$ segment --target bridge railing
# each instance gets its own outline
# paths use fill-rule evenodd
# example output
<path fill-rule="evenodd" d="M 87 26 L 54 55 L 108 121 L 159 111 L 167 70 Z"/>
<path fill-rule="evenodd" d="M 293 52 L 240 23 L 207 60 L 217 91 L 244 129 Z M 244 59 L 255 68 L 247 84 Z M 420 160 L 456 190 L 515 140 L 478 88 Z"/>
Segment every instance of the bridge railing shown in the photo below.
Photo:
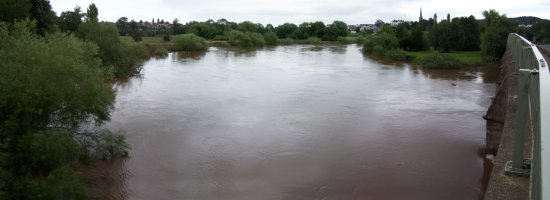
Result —
<path fill-rule="evenodd" d="M 544 58 L 536 46 L 518 34 L 513 33 L 508 36 L 507 47 L 511 51 L 514 63 L 518 69 L 518 90 L 517 101 L 518 105 L 516 127 L 514 139 L 513 156 L 513 160 L 507 163 L 506 169 L 506 173 L 511 174 L 530 176 L 530 199 L 538 200 L 541 199 L 550 199 L 550 110 L 550 74 L 549 67 Z M 532 134 L 532 147 L 531 158 L 524 160 L 524 142 L 525 134 Z"/>

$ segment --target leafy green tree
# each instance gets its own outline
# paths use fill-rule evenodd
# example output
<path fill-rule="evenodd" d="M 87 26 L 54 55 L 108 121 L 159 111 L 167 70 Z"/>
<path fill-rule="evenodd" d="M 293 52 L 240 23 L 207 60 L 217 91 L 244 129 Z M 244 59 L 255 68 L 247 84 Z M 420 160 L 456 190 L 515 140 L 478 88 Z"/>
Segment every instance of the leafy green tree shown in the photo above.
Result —
<path fill-rule="evenodd" d="M 80 25 L 76 33 L 76 35 L 86 41 L 90 41 L 96 44 L 99 48 L 99 56 L 101 59 L 103 67 L 114 70 L 114 75 L 117 77 L 127 77 L 135 74 L 141 71 L 139 67 L 142 61 L 148 58 L 147 50 L 141 45 L 126 45 L 120 41 L 118 32 L 114 23 L 101 22 L 95 23 L 86 22 Z"/>
<path fill-rule="evenodd" d="M 29 17 L 30 15 L 30 10 L 32 5 L 30 0 L 3 0 L 1 1 L 0 2 L 0 21 L 8 22 L 13 23 L 15 20 L 20 19 L 25 19 Z"/>
<path fill-rule="evenodd" d="M 85 194 L 84 184 L 73 173 L 70 166 L 76 161 L 78 154 L 73 135 L 82 123 L 90 122 L 100 124 L 109 119 L 114 99 L 114 92 L 110 86 L 104 82 L 101 62 L 97 57 L 97 46 L 90 42 L 85 42 L 72 36 L 58 33 L 42 37 L 30 32 L 36 26 L 28 21 L 15 23 L 10 30 L 6 24 L 0 23 L 0 60 L 4 61 L 0 68 L 0 118 L 0 198 L 9 199 L 83 199 Z"/>
<path fill-rule="evenodd" d="M 90 4 L 87 10 L 86 17 L 86 22 L 98 22 L 98 9 L 94 3 Z"/>
<path fill-rule="evenodd" d="M 290 23 L 285 23 L 281 25 L 280 25 L 275 28 L 275 32 L 278 36 L 280 38 L 290 38 L 293 32 L 299 28 L 294 24 Z"/>
<path fill-rule="evenodd" d="M 55 12 L 53 11 L 51 6 L 49 0 L 31 0 L 31 4 L 30 15 L 32 19 L 36 20 L 36 27 L 35 29 L 37 33 L 41 35 L 45 35 L 47 32 L 51 32 L 54 27 L 56 16 Z"/>
<path fill-rule="evenodd" d="M 334 21 L 333 23 L 325 28 L 325 33 L 322 39 L 324 40 L 331 41 L 336 41 L 338 37 L 343 37 L 348 35 L 349 33 L 347 24 L 341 21 Z"/>
<path fill-rule="evenodd" d="M 411 33 L 408 29 L 406 25 L 406 23 L 402 23 L 395 27 L 395 34 L 399 41 L 399 44 L 401 48 L 407 50 L 411 49 Z"/>
<path fill-rule="evenodd" d="M 482 56 L 485 61 L 490 62 L 499 62 L 506 49 L 506 45 L 508 34 L 512 32 L 516 29 L 516 25 L 507 18 L 506 15 L 500 15 L 497 11 L 493 10 L 487 11 L 482 11 L 485 18 L 484 23 L 484 31 L 481 35 L 481 46 Z"/>
<path fill-rule="evenodd" d="M 129 25 L 130 33 L 134 41 L 138 42 L 142 40 L 141 33 L 141 32 L 138 26 L 137 22 L 136 22 L 133 20 L 131 20 Z"/>
<path fill-rule="evenodd" d="M 268 31 L 274 32 L 275 30 L 274 26 L 271 24 L 267 24 L 265 27 L 266 32 L 270 32 Z"/>
<path fill-rule="evenodd" d="M 130 32 L 130 25 L 127 17 L 121 17 L 115 22 L 118 31 L 121 36 L 125 36 L 129 34 Z"/>
<path fill-rule="evenodd" d="M 175 18 L 172 23 L 172 34 L 177 35 L 177 34 L 181 34 L 185 33 L 185 29 L 183 25 L 181 24 L 177 18 Z"/>
<path fill-rule="evenodd" d="M 310 29 L 309 35 L 314 37 L 321 38 L 324 36 L 325 32 L 326 26 L 323 22 L 319 21 L 317 21 L 310 24 Z"/>
<path fill-rule="evenodd" d="M 244 22 L 239 23 L 237 29 L 238 30 L 242 32 L 254 32 L 259 33 L 261 34 L 265 32 L 265 29 L 263 25 L 261 24 L 256 24 L 252 22 L 248 21 L 244 21 Z"/>
<path fill-rule="evenodd" d="M 81 12 L 81 8 L 78 6 L 76 6 L 73 11 L 66 11 L 61 13 L 60 17 L 59 26 L 61 30 L 67 32 L 71 33 L 75 32 L 78 28 L 78 27 L 82 22 L 82 18 L 85 14 Z"/>
<path fill-rule="evenodd" d="M 264 33 L 263 38 L 264 36 L 265 43 L 268 45 L 277 45 L 278 43 L 279 38 L 277 37 L 279 36 L 275 35 L 277 34 L 271 31 L 267 31 L 269 32 Z"/>
<path fill-rule="evenodd" d="M 431 30 L 430 35 L 431 41 L 434 48 L 442 52 L 449 52 L 454 49 L 455 51 L 460 50 L 463 48 L 465 38 L 464 31 L 460 25 L 457 20 L 453 20 L 453 22 L 446 21 L 442 21 L 442 22 L 434 25 Z"/>
<path fill-rule="evenodd" d="M 387 51 L 392 50 L 393 50 L 399 47 L 399 42 L 395 34 L 384 32 L 379 33 L 381 34 L 367 36 L 365 43 L 364 42 L 363 52 L 369 53 L 373 53 L 379 55 L 384 55 Z"/>
<path fill-rule="evenodd" d="M 429 48 L 428 42 L 422 30 L 423 30 L 422 26 L 419 24 L 418 24 L 412 29 L 411 33 L 410 44 L 410 49 L 408 50 L 415 51 L 419 51 L 428 50 Z"/>
<path fill-rule="evenodd" d="M 305 22 L 301 24 L 300 24 L 297 29 L 293 32 L 291 36 L 293 39 L 297 39 L 301 40 L 306 39 L 310 37 L 310 27 L 311 27 L 310 23 Z"/>
<path fill-rule="evenodd" d="M 473 15 L 468 16 L 470 17 L 462 17 L 458 18 L 460 26 L 461 26 L 464 31 L 464 44 L 462 50 L 469 51 L 476 51 L 480 49 L 480 34 L 481 36 L 479 25 L 480 27 L 480 25 Z"/>
<path fill-rule="evenodd" d="M 202 37 L 208 39 L 212 39 L 216 37 L 216 36 L 220 34 L 216 28 L 215 29 L 214 23 L 205 23 L 207 22 L 199 23 L 198 22 L 190 25 L 187 25 L 187 28 L 186 33 L 191 33 L 200 37 Z M 224 33 L 222 32 L 221 32 L 222 35 Z"/>

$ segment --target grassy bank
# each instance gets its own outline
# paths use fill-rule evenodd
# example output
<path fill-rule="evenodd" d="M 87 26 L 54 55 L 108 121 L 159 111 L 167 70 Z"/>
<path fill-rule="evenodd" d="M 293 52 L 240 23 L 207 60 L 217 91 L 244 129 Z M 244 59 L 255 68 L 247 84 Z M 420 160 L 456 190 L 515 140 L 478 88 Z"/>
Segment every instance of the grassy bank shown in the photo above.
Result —
<path fill-rule="evenodd" d="M 482 61 L 481 55 L 481 51 L 463 51 L 459 52 L 452 52 L 447 54 L 454 56 L 463 63 L 467 65 L 473 66 L 476 65 L 486 65 L 486 63 Z M 416 60 L 421 59 L 425 56 L 429 54 L 434 53 L 434 51 L 420 51 L 418 52 L 407 52 L 408 56 L 410 56 L 412 60 Z"/>

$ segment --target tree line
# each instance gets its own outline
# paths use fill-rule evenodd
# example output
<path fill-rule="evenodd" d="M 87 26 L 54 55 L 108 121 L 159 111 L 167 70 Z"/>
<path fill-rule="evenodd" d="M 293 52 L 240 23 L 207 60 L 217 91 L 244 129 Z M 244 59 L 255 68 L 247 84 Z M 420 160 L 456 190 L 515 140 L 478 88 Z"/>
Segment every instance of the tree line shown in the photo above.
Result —
<path fill-rule="evenodd" d="M 402 23 L 393 28 L 388 25 L 383 25 L 380 32 L 377 34 L 367 36 L 363 51 L 395 59 L 407 59 L 405 51 L 426 51 L 432 49 L 442 53 L 446 53 L 460 51 L 477 51 L 481 50 L 482 56 L 485 61 L 492 63 L 498 62 L 506 49 L 506 43 L 508 34 L 513 32 L 517 29 L 517 25 L 508 19 L 506 15 L 502 15 L 494 10 L 483 11 L 484 20 L 476 20 L 474 16 L 464 17 L 456 17 L 451 19 L 449 15 L 447 19 L 439 22 L 431 18 L 428 20 L 422 20 L 418 22 L 408 22 Z"/>
<path fill-rule="evenodd" d="M 120 35 L 124 36 L 129 35 L 133 36 L 137 33 L 141 36 L 156 36 L 170 34 L 172 35 L 187 34 L 191 33 L 203 38 L 210 40 L 228 40 L 229 36 L 232 31 L 238 31 L 244 33 L 257 33 L 262 35 L 271 32 L 275 33 L 278 38 L 289 38 L 297 40 L 307 39 L 311 37 L 315 37 L 327 41 L 336 41 L 338 37 L 347 36 L 349 33 L 347 24 L 341 21 L 335 21 L 331 24 L 326 25 L 324 22 L 305 22 L 298 25 L 291 23 L 286 23 L 275 27 L 271 24 L 263 25 L 259 23 L 255 23 L 250 21 L 245 21 L 238 23 L 229 21 L 225 19 L 213 20 L 209 20 L 202 22 L 193 21 L 181 24 L 178 19 L 174 19 L 169 29 L 148 28 L 143 26 L 139 29 L 138 24 L 143 24 L 143 22 L 139 23 L 133 20 L 129 21 L 127 17 L 122 17 L 117 20 L 116 25 L 119 31 Z"/>

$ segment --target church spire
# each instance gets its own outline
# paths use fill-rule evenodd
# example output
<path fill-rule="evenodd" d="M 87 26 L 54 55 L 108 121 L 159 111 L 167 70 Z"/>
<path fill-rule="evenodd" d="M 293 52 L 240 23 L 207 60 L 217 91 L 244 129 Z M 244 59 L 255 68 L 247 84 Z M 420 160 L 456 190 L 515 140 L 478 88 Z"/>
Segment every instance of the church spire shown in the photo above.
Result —
<path fill-rule="evenodd" d="M 420 7 L 420 11 L 419 22 L 420 22 L 424 20 L 422 14 L 422 7 Z"/>

